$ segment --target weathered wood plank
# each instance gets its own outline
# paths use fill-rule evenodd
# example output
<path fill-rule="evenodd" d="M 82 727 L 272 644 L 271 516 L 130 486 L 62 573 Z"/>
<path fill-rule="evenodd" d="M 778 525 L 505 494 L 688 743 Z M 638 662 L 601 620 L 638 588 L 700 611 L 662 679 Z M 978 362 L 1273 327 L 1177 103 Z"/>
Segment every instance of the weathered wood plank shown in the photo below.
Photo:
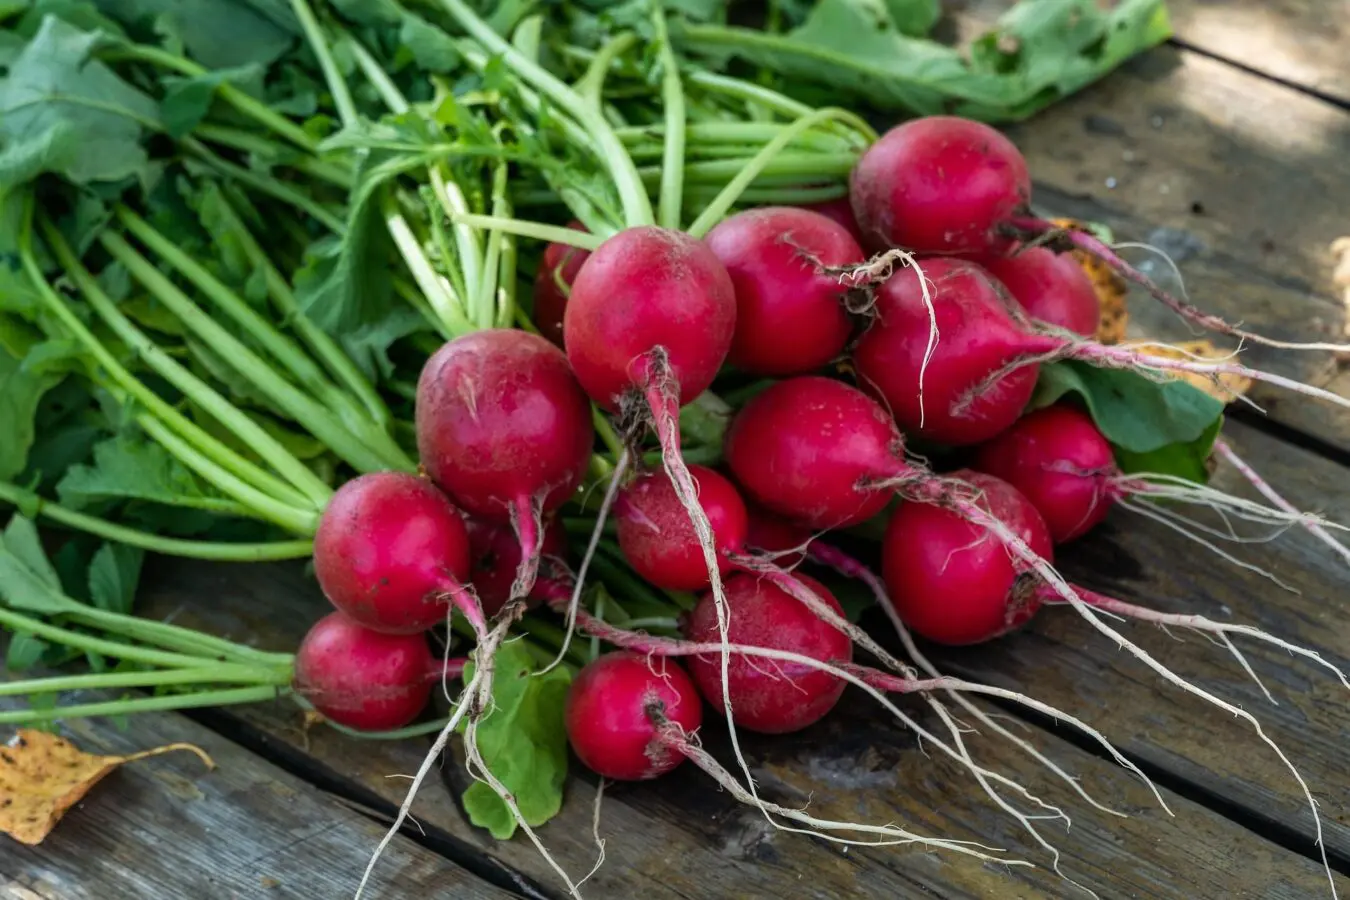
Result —
<path fill-rule="evenodd" d="M 604 795 L 601 835 L 606 841 L 606 864 L 587 884 L 586 896 L 670 898 L 785 896 L 1070 897 L 1077 891 L 1042 868 L 1008 874 L 965 858 L 904 848 L 852 849 L 847 854 L 818 841 L 772 832 L 758 814 L 737 805 L 696 770 L 686 767 L 655 784 L 609 786 Z M 1150 796 L 1129 775 L 1043 732 L 1034 739 L 1067 768 L 1082 775 L 1089 790 L 1137 816 L 1121 821 L 1066 799 L 1075 823 L 1069 834 L 1052 830 L 1047 835 L 1065 854 L 1064 871 L 1105 896 L 1220 898 L 1229 896 L 1300 897 L 1316 895 L 1326 883 L 1317 865 L 1264 841 L 1213 812 L 1169 794 L 1175 821 L 1150 808 Z M 948 760 L 923 755 L 911 734 L 889 724 L 864 698 L 854 698 L 826 722 L 798 735 L 774 739 L 745 738 L 752 764 L 766 795 L 822 816 L 872 822 L 904 822 L 920 833 L 1008 847 L 1044 866 L 1048 861 Z M 206 567 L 167 562 L 143 593 L 146 612 L 231 635 L 262 634 L 271 647 L 293 646 L 309 622 L 325 610 L 324 601 L 294 566 Z M 280 703 L 224 712 L 267 735 L 276 749 L 308 756 L 324 777 L 344 777 L 393 803 L 401 802 L 407 783 L 388 776 L 415 771 L 427 746 L 421 741 L 360 743 L 321 727 L 302 734 L 298 712 Z M 440 784 L 429 784 L 414 807 L 419 820 L 550 887 L 558 883 L 527 841 L 496 842 L 470 826 Z M 539 832 L 545 844 L 574 876 L 588 871 L 596 855 L 591 825 L 595 786 L 590 779 L 573 776 L 563 813 Z M 1027 783 L 1039 795 L 1063 799 L 1034 764 L 1006 745 L 977 741 L 972 750 L 985 763 Z M 721 759 L 730 760 L 715 725 L 704 735 Z M 935 728 L 935 717 L 915 710 L 927 728 Z"/>
<path fill-rule="evenodd" d="M 1312 819 L 1292 777 L 1246 723 L 1168 685 L 1068 609 L 1044 610 L 1026 633 L 973 650 L 938 653 L 952 671 L 1018 689 L 1067 709 L 1086 712 L 1120 748 L 1244 810 L 1249 817 L 1305 836 L 1301 843 L 1312 853 Z M 1239 557 L 1272 573 L 1302 591 L 1294 596 L 1254 574 L 1227 564 L 1160 525 L 1118 509 L 1101 532 L 1060 551 L 1061 570 L 1087 587 L 1163 611 L 1202 614 L 1218 621 L 1256 625 L 1283 639 L 1320 651 L 1326 660 L 1350 672 L 1350 623 L 1344 599 L 1349 578 L 1345 563 L 1300 530 L 1267 544 L 1229 545 Z M 1343 859 L 1350 859 L 1350 776 L 1346 769 L 1345 741 L 1350 732 L 1350 693 L 1328 672 L 1312 662 L 1251 640 L 1234 639 L 1281 704 L 1273 707 L 1222 648 L 1192 634 L 1181 643 L 1150 625 L 1112 623 L 1171 669 L 1255 715 L 1303 775 L 1321 803 L 1327 847 Z M 1236 450 L 1294 503 L 1344 518 L 1348 488 L 1345 469 L 1232 422 L 1226 430 Z M 1215 480 L 1219 487 L 1255 497 L 1226 466 Z"/>
<path fill-rule="evenodd" d="M 1349 230 L 1343 211 L 1350 206 L 1350 111 L 1188 50 L 1163 45 L 1135 59 L 1101 81 L 1007 131 L 1025 154 L 1036 183 L 1035 203 L 1051 212 L 1107 222 L 1121 241 L 1142 241 L 1166 251 L 1180 268 L 1187 293 L 1197 305 L 1276 339 L 1344 342 L 1344 310 L 1332 280 L 1331 242 Z M 1344 448 L 1350 448 L 1350 412 L 1327 404 L 1306 404 L 1286 391 L 1262 388 L 1253 393 L 1273 418 Z M 1242 354 L 1248 364 L 1320 385 L 1332 381 L 1337 367 L 1329 354 L 1275 350 L 1253 345 Z M 1130 299 L 1136 334 L 1176 339 L 1194 334 L 1141 292 Z M 958 20 L 969 31 L 989 22 L 1006 3 L 992 0 L 970 4 Z M 1122 254 L 1168 286 L 1176 286 L 1164 262 L 1143 250 L 1126 250 Z M 1217 4 L 1216 16 L 1233 6 L 1252 7 L 1259 4 Z"/>
<path fill-rule="evenodd" d="M 1168 5 L 1178 42 L 1345 103 L 1350 103 L 1350 59 L 1344 50 L 1350 43 L 1350 0 L 1169 0 Z"/>
<path fill-rule="evenodd" d="M 189 742 L 206 749 L 218 766 L 211 772 L 192 754 L 169 754 L 129 764 L 106 777 L 57 827 L 39 847 L 27 847 L 0 835 L 0 896 L 36 900 L 144 900 L 148 898 L 330 898 L 352 896 L 383 828 L 207 729 L 177 714 L 151 714 L 135 717 L 126 732 L 106 721 L 71 722 L 64 732 L 84 751 L 121 755 L 173 742 Z M 373 896 L 417 896 L 496 900 L 511 896 L 405 838 L 393 841 L 372 884 Z M 11 709 L 19 704 L 7 698 L 0 705 Z"/>

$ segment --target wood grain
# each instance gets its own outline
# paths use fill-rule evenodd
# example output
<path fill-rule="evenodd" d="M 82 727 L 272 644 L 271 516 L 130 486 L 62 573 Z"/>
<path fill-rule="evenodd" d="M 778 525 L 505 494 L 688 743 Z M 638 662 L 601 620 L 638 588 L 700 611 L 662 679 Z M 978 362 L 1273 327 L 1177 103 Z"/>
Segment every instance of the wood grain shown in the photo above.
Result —
<path fill-rule="evenodd" d="M 826 817 L 869 822 L 903 822 L 921 833 L 1006 847 L 1042 868 L 1008 873 L 966 858 L 908 848 L 842 850 L 798 836 L 773 832 L 758 814 L 738 805 L 689 766 L 654 784 L 611 785 L 604 794 L 601 836 L 606 840 L 606 864 L 587 884 L 586 896 L 599 898 L 916 896 L 957 898 L 1082 896 L 1047 870 L 1049 861 L 953 762 L 922 752 L 911 734 L 893 725 L 867 699 L 858 696 L 817 728 L 777 740 L 745 737 L 756 776 L 767 796 Z M 1042 732 L 1034 740 L 1104 800 L 1134 814 L 1123 821 L 1091 810 L 1044 777 L 1036 764 L 1005 744 L 977 740 L 972 750 L 986 764 L 1028 784 L 1036 793 L 1064 802 L 1074 821 L 1071 832 L 1047 828 L 1047 835 L 1064 854 L 1064 872 L 1106 896 L 1175 897 L 1302 897 L 1316 895 L 1326 883 L 1318 866 L 1259 838 L 1219 815 L 1168 793 L 1177 818 L 1167 819 L 1131 775 Z M 326 609 L 324 602 L 294 566 L 207 567 L 167 561 L 144 591 L 145 612 L 229 634 L 262 634 L 270 647 L 293 646 L 306 626 Z M 402 801 L 407 782 L 389 777 L 417 769 L 427 742 L 358 742 L 321 727 L 302 733 L 298 712 L 280 703 L 223 712 L 215 717 L 256 731 L 272 751 L 313 767 L 319 780 L 340 779 L 394 804 Z M 467 825 L 453 798 L 438 784 L 428 784 L 414 806 L 419 822 L 549 888 L 558 884 L 533 848 L 522 839 L 499 844 Z M 595 783 L 574 774 L 562 814 L 539 832 L 546 844 L 574 876 L 589 870 L 596 853 L 591 828 Z M 715 725 L 704 735 L 722 760 L 731 760 Z M 937 728 L 936 717 L 907 702 L 927 728 Z M 465 784 L 452 765 L 448 770 L 457 793 Z"/>
<path fill-rule="evenodd" d="M 1252 822 L 1290 831 L 1304 851 L 1312 854 L 1312 818 L 1291 775 L 1244 722 L 1172 687 L 1118 648 L 1069 609 L 1043 610 L 1029 631 L 978 649 L 938 653 L 954 672 L 1016 688 L 1090 718 L 1123 750 L 1241 810 Z M 1299 530 L 1270 543 L 1229 546 L 1239 557 L 1270 572 L 1302 592 L 1296 595 L 1223 561 L 1158 524 L 1118 509 L 1103 529 L 1058 554 L 1063 573 L 1086 587 L 1164 611 L 1202 614 L 1218 621 L 1253 624 L 1291 642 L 1319 651 L 1325 659 L 1350 673 L 1350 618 L 1346 600 L 1347 564 Z M 1187 679 L 1254 714 L 1303 775 L 1321 804 L 1327 847 L 1343 860 L 1350 860 L 1350 776 L 1345 765 L 1345 741 L 1350 732 L 1350 694 L 1329 671 L 1271 646 L 1240 638 L 1237 643 L 1280 704 L 1273 707 L 1224 650 L 1195 635 L 1178 634 L 1180 642 L 1151 625 L 1110 623 Z M 1232 422 L 1225 431 L 1237 452 L 1296 504 L 1346 518 L 1347 484 L 1344 469 Z M 1216 478 L 1216 486 L 1255 497 L 1226 466 Z"/>
<path fill-rule="evenodd" d="M 148 898 L 331 898 L 352 896 L 383 828 L 216 734 L 177 714 L 148 714 L 134 718 L 126 731 L 105 720 L 72 722 L 63 732 L 85 751 L 120 755 L 173 742 L 192 742 L 210 753 L 218 768 L 209 772 L 192 754 L 172 754 L 131 763 L 108 776 L 65 817 L 41 845 L 29 848 L 0 835 L 0 897 L 21 900 L 141 900 Z M 371 886 L 371 897 L 429 896 L 473 900 L 503 900 L 509 896 L 407 839 L 398 838 L 389 847 Z M 14 708 L 17 701 L 6 697 L 0 707 Z"/>

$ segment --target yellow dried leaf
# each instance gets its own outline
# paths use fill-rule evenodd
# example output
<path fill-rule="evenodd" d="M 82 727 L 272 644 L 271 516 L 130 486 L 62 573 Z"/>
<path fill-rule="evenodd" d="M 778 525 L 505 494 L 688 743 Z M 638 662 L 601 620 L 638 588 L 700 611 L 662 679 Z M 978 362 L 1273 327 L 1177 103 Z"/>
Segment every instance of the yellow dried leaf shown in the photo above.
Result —
<path fill-rule="evenodd" d="M 1103 344 L 1117 344 L 1125 338 L 1128 321 L 1127 296 L 1128 285 L 1124 278 L 1096 257 L 1085 251 L 1075 250 L 1070 252 L 1091 280 L 1098 298 L 1100 307 L 1100 320 L 1095 339 Z M 1055 225 L 1064 228 L 1086 229 L 1086 224 L 1073 219 L 1062 218 L 1049 220 Z"/>
<path fill-rule="evenodd" d="M 1252 386 L 1252 380 L 1238 375 L 1224 374 L 1214 376 L 1206 374 L 1170 370 L 1167 375 L 1186 381 L 1208 394 L 1226 403 L 1246 393 Z M 1142 348 L 1148 355 L 1176 359 L 1194 359 L 1218 361 L 1229 358 L 1231 354 L 1216 347 L 1208 340 L 1194 340 L 1169 345 L 1150 344 Z"/>
<path fill-rule="evenodd" d="M 43 841 L 68 809 L 81 800 L 92 787 L 110 772 L 122 764 L 177 750 L 186 750 L 197 754 L 211 769 L 215 764 L 204 751 L 192 744 L 176 743 L 125 756 L 101 756 L 85 753 L 63 738 L 43 731 L 20 729 L 13 739 L 0 751 L 0 831 L 25 844 L 36 845 Z"/>

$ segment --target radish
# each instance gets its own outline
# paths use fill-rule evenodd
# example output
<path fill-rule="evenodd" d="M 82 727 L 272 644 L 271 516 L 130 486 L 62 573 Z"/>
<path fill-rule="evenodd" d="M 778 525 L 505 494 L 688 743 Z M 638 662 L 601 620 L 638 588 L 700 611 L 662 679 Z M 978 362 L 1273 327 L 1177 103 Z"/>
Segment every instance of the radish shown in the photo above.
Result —
<path fill-rule="evenodd" d="M 409 473 L 378 472 L 359 476 L 342 485 L 324 510 L 314 541 L 314 563 L 317 580 L 330 602 L 352 620 L 369 629 L 394 634 L 419 633 L 445 621 L 452 602 L 478 630 L 484 625 L 478 602 L 465 588 L 470 570 L 470 541 L 459 511 L 432 483 Z"/>
<path fill-rule="evenodd" d="M 1106 518 L 1114 501 L 1125 493 L 1110 444 L 1085 412 L 1066 404 L 1059 404 L 1026 414 L 1008 430 L 981 446 L 972 465 L 975 469 L 996 476 L 1017 488 L 1035 507 L 1044 520 L 1055 543 L 1065 543 L 1089 531 Z"/>
<path fill-rule="evenodd" d="M 960 259 L 935 258 L 920 261 L 922 273 L 911 267 L 894 272 L 875 293 L 874 319 L 857 343 L 852 356 L 860 381 L 884 400 L 898 425 L 908 434 L 951 445 L 969 445 L 989 438 L 1014 423 L 1031 397 L 1040 369 L 1031 363 L 990 378 L 1010 362 L 1051 344 L 1041 342 L 1021 317 L 1021 310 L 1007 297 L 987 271 L 975 263 Z M 940 338 L 932 342 L 934 326 Z"/>
<path fill-rule="evenodd" d="M 748 526 L 745 543 L 748 549 L 759 552 L 777 561 L 785 568 L 794 568 L 806 559 L 808 546 L 812 544 L 812 535 L 810 531 L 756 505 L 748 505 Z"/>
<path fill-rule="evenodd" d="M 1101 305 L 1094 284 L 1072 254 L 1057 254 L 1042 247 L 1027 247 L 1018 249 L 1009 256 L 983 255 L 977 260 L 1012 296 L 1031 319 L 1088 337 L 1096 335 L 1101 316 Z"/>
<path fill-rule="evenodd" d="M 646 780 L 662 776 L 677 767 L 686 757 L 661 736 L 674 727 L 684 734 L 696 732 L 702 721 L 702 703 L 693 681 L 675 661 L 652 659 L 635 652 L 613 651 L 596 658 L 581 669 L 568 690 L 564 717 L 569 743 L 582 763 L 602 777 L 626 781 Z"/>
<path fill-rule="evenodd" d="M 426 706 L 435 684 L 446 669 L 432 654 L 423 634 L 387 634 L 366 629 L 341 612 L 333 612 L 320 619 L 308 632 L 296 652 L 294 689 L 328 719 L 342 725 L 365 731 L 380 731 L 403 727 L 415 719 Z"/>
<path fill-rule="evenodd" d="M 521 558 L 521 545 L 510 528 L 497 523 L 474 518 L 465 518 L 472 560 L 470 581 L 478 595 L 485 616 L 491 619 L 507 604 Z M 561 520 L 555 516 L 550 518 L 543 528 L 540 550 L 542 558 L 561 557 L 567 552 L 566 537 Z M 530 605 L 536 605 L 543 597 L 539 589 L 542 584 L 540 579 L 529 595 Z"/>
<path fill-rule="evenodd" d="M 523 551 L 513 598 L 528 596 L 540 558 L 540 516 L 554 511 L 577 490 L 586 472 L 594 438 L 589 403 L 561 351 L 542 337 L 509 328 L 473 332 L 448 342 L 429 358 L 419 377 L 416 408 L 417 440 L 421 461 L 431 479 L 472 516 L 514 526 Z"/>
<path fill-rule="evenodd" d="M 791 207 L 764 207 L 739 212 L 716 225 L 704 239 L 731 276 L 737 302 L 735 332 L 727 362 L 751 374 L 778 376 L 819 369 L 841 353 L 852 331 L 846 303 L 849 288 L 836 272 L 862 264 L 865 256 L 845 227 L 818 213 Z"/>
<path fill-rule="evenodd" d="M 802 208 L 824 215 L 844 227 L 860 246 L 866 243 L 857 222 L 850 199 L 846 196 L 838 199 L 811 204 L 805 204 Z"/>
<path fill-rule="evenodd" d="M 662 589 L 689 591 L 700 590 L 709 587 L 709 575 L 697 534 L 677 495 L 670 479 L 663 470 L 642 474 L 620 492 L 614 508 L 619 546 L 626 560 L 643 579 Z M 735 487 L 723 476 L 705 466 L 689 465 L 689 473 L 697 489 L 699 503 L 710 524 L 719 557 L 719 570 L 724 576 L 734 567 L 727 554 L 740 551 L 744 546 L 748 524 L 746 507 Z"/>
<path fill-rule="evenodd" d="M 846 663 L 852 661 L 852 641 L 778 587 L 751 574 L 735 574 L 723 584 L 730 615 L 729 642 L 797 653 L 829 663 Z M 846 684 L 822 671 L 804 670 L 790 663 L 768 666 L 743 656 L 733 656 L 727 680 L 736 725 L 761 733 L 786 733 L 800 730 L 822 718 L 835 706 Z M 718 641 L 717 615 L 713 598 L 707 594 L 692 611 L 683 630 L 688 639 L 700 644 Z M 715 703 L 723 691 L 720 663 L 708 656 L 692 656 L 688 662 L 692 676 L 706 698 Z M 823 585 L 806 575 L 795 576 L 826 603 L 842 619 L 843 612 L 836 599 Z"/>
<path fill-rule="evenodd" d="M 533 322 L 543 336 L 559 347 L 563 347 L 563 322 L 572 284 L 581 266 L 589 255 L 588 251 L 570 245 L 554 242 L 546 245 L 533 287 Z M 583 232 L 587 230 L 579 220 L 572 220 L 567 227 Z"/>
<path fill-rule="evenodd" d="M 732 475 L 753 502 L 797 524 L 821 531 L 850 527 L 878 515 L 889 501 L 889 491 L 870 488 L 870 482 L 916 473 L 903 459 L 903 440 L 892 419 L 877 402 L 857 388 L 822 376 L 800 376 L 779 381 L 751 398 L 734 417 L 725 437 L 725 457 Z"/>
<path fill-rule="evenodd" d="M 1147 374 L 1162 371 L 1189 372 L 1212 378 L 1228 374 L 1265 382 L 1350 408 L 1350 401 L 1332 392 L 1237 364 L 1158 356 L 1124 345 L 1106 346 L 1077 335 L 1036 326 L 983 266 L 960 258 L 931 258 L 920 262 L 922 273 L 909 266 L 890 275 L 875 293 L 875 318 L 854 348 L 852 359 L 860 380 L 884 401 L 905 433 L 956 447 L 986 441 L 1016 422 L 1034 390 L 1040 363 L 1060 359 L 1077 359 L 1100 367 L 1133 369 Z"/>
<path fill-rule="evenodd" d="M 882 573 L 891 603 L 905 624 L 916 633 L 932 641 L 953 645 L 980 643 L 1004 635 L 1031 620 L 1040 604 L 1035 578 L 1025 577 L 1025 565 L 1010 552 L 994 534 L 957 512 L 936 505 L 903 502 L 889 518 L 882 544 Z M 965 471 L 952 474 L 980 491 L 979 503 L 1043 558 L 1049 559 L 1053 550 L 1049 530 L 1034 508 L 1007 483 L 987 474 Z"/>
<path fill-rule="evenodd" d="M 1210 330 L 1272 346 L 1297 349 L 1345 351 L 1344 345 L 1276 341 L 1234 326 L 1171 295 L 1128 263 L 1086 229 L 1065 229 L 1029 213 L 1032 187 L 1026 160 L 1007 137 L 987 124 L 955 116 L 936 115 L 911 119 L 887 131 L 861 155 L 850 176 L 850 201 L 867 249 L 877 252 L 895 247 L 919 254 L 1006 255 L 1016 244 L 1037 239 L 1059 253 L 1078 249 L 1092 254 L 1185 319 Z"/>

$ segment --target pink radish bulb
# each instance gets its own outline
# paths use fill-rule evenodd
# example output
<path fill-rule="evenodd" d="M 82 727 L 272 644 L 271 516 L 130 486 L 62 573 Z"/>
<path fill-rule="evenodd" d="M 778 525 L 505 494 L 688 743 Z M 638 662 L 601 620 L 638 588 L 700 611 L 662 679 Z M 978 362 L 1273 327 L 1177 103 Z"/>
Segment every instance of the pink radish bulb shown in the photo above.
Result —
<path fill-rule="evenodd" d="M 602 655 L 583 667 L 569 688 L 563 717 L 570 745 L 583 764 L 602 777 L 624 781 L 652 780 L 676 768 L 686 758 L 662 739 L 659 729 L 662 719 L 689 734 L 699 729 L 703 713 L 700 696 L 688 674 L 674 660 L 650 657 L 629 651 L 614 651 Z"/>
<path fill-rule="evenodd" d="M 624 397 L 636 389 L 643 392 L 664 388 L 672 391 L 676 409 L 708 388 L 726 358 L 735 329 L 736 305 L 734 289 L 728 272 L 706 244 L 683 233 L 652 225 L 627 228 L 606 241 L 584 261 L 574 281 L 564 317 L 564 334 L 567 357 L 586 393 L 602 408 L 615 413 Z M 673 384 L 660 386 L 651 380 L 664 378 L 660 368 L 667 368 Z M 665 366 L 658 365 L 651 355 L 658 347 L 664 352 Z"/>
<path fill-rule="evenodd" d="M 441 669 L 422 634 L 386 634 L 366 629 L 341 612 L 332 612 L 313 625 L 298 648 L 295 660 L 294 689 L 330 721 L 362 731 L 379 731 L 400 728 L 411 722 L 425 709 Z"/>
<path fill-rule="evenodd" d="M 852 330 L 845 304 L 849 286 L 825 269 L 857 266 L 865 260 L 862 250 L 844 227 L 821 214 L 793 207 L 765 207 L 746 210 L 721 221 L 704 239 L 730 275 L 736 293 L 736 325 L 728 362 L 748 373 L 773 376 L 810 372 L 827 364 L 842 352 Z"/>
<path fill-rule="evenodd" d="M 571 287 L 581 266 L 589 255 L 589 251 L 566 244 L 550 243 L 546 246 L 533 286 L 533 322 L 543 336 L 560 348 L 564 346 L 563 331 L 563 321 Z M 583 232 L 587 230 L 581 222 L 573 220 L 567 227 Z"/>
<path fill-rule="evenodd" d="M 754 731 L 773 734 L 798 731 L 820 720 L 836 705 L 846 683 L 829 673 L 797 663 L 732 654 L 728 664 L 727 686 L 735 725 Z M 724 584 L 729 622 L 728 643 L 792 652 L 824 662 L 847 663 L 852 661 L 852 642 L 846 635 L 821 619 L 804 604 L 767 580 L 747 574 L 734 574 Z M 691 674 L 706 699 L 719 711 L 723 705 L 722 659 L 718 653 L 688 657 Z M 720 641 L 715 603 L 711 593 L 704 596 L 689 616 L 683 630 L 689 640 L 700 643 Z M 820 582 L 801 574 L 795 576 L 842 618 L 844 613 L 834 597 Z"/>
<path fill-rule="evenodd" d="M 755 505 L 748 507 L 748 527 L 745 543 L 747 548 L 766 554 L 784 569 L 794 568 L 806 559 L 805 547 L 811 543 L 813 535 L 811 531 L 761 507 Z"/>
<path fill-rule="evenodd" d="M 352 478 L 339 488 L 324 511 L 315 536 L 314 559 L 316 577 L 326 597 L 339 610 L 364 627 L 387 633 L 419 633 L 446 621 L 451 599 L 461 592 L 470 572 L 470 541 L 460 514 L 450 500 L 430 482 L 406 472 L 375 472 Z"/>
<path fill-rule="evenodd" d="M 540 517 L 556 510 L 578 489 L 587 469 L 594 439 L 589 400 L 570 369 L 565 354 L 542 337 L 513 329 L 491 329 L 463 335 L 443 345 L 426 363 L 419 379 L 415 417 L 419 457 L 429 476 L 472 516 L 513 525 L 523 549 L 519 579 L 526 594 L 538 568 Z"/>
<path fill-rule="evenodd" d="M 725 437 L 725 456 L 732 475 L 751 501 L 798 524 L 820 531 L 854 526 L 880 513 L 888 503 L 889 491 L 869 489 L 867 483 L 913 472 L 903 459 L 903 440 L 893 421 L 880 404 L 855 387 L 821 376 L 800 376 L 777 382 L 750 399 L 734 417 Z"/>
<path fill-rule="evenodd" d="M 1057 254 L 1042 247 L 1021 248 L 1013 255 L 1003 257 L 988 255 L 979 258 L 979 263 L 1002 284 L 1032 319 L 1088 337 L 1096 335 L 1101 313 L 1100 301 L 1091 280 L 1072 254 Z"/>
<path fill-rule="evenodd" d="M 510 528 L 494 522 L 471 518 L 466 520 L 472 562 L 470 580 L 477 593 L 485 615 L 491 619 L 506 605 L 521 559 L 521 545 Z M 551 517 L 542 531 L 541 555 L 545 557 L 562 557 L 566 552 L 566 537 L 560 518 Z M 538 589 L 538 582 L 529 596 L 530 606 L 536 606 L 544 599 Z"/>
<path fill-rule="evenodd" d="M 689 516 L 680 502 L 668 475 L 662 470 L 654 470 L 638 477 L 621 491 L 615 505 L 618 544 L 626 560 L 644 580 L 662 589 L 692 591 L 704 589 L 710 585 L 709 572 L 702 548 Z M 710 524 L 719 558 L 719 570 L 724 576 L 733 568 L 725 555 L 743 550 L 748 525 L 746 507 L 734 485 L 722 475 L 705 466 L 689 465 L 689 472 L 695 483 L 699 502 Z"/>
<path fill-rule="evenodd" d="M 893 608 L 912 631 L 928 640 L 947 645 L 978 644 L 1004 635 L 1031 620 L 1040 605 L 1038 582 L 996 535 L 941 505 L 906 502 L 897 507 L 887 524 L 882 543 L 882 574 Z M 1046 561 L 1052 560 L 1053 546 L 1048 527 L 1029 501 L 1007 482 L 984 473 L 962 470 L 951 474 L 983 492 L 977 504 L 1015 533 L 1033 551 Z"/>
<path fill-rule="evenodd" d="M 1065 543 L 1084 534 L 1104 521 L 1119 493 L 1117 468 L 1111 446 L 1086 412 L 1063 403 L 1028 413 L 1006 431 L 984 444 L 978 451 L 973 467 L 1003 480 L 1015 487 L 1039 511 L 1056 543 Z"/>
<path fill-rule="evenodd" d="M 971 254 L 1003 251 L 1012 241 L 1003 231 L 1013 217 L 1028 208 L 1032 187 L 1026 160 L 1008 138 L 989 125 L 955 116 L 931 116 L 907 121 L 889 130 L 863 154 L 850 175 L 850 200 L 859 226 L 870 251 L 901 248 L 920 254 Z"/>
<path fill-rule="evenodd" d="M 861 382 L 880 395 L 904 433 L 955 447 L 981 442 L 1007 428 L 1019 417 L 1033 393 L 1040 367 L 1029 363 L 991 379 L 1012 361 L 1059 347 L 1059 342 L 1033 334 L 1016 318 L 1021 312 L 983 268 L 972 262 L 951 258 L 928 258 L 919 261 L 928 289 L 939 336 L 935 339 L 918 272 L 912 266 L 896 271 L 876 292 L 875 318 L 854 349 L 853 360 Z"/>
<path fill-rule="evenodd" d="M 825 216 L 844 227 L 857 243 L 861 246 L 865 243 L 852 208 L 851 200 L 847 197 L 843 197 L 838 199 L 803 205 L 803 208 Z"/>

